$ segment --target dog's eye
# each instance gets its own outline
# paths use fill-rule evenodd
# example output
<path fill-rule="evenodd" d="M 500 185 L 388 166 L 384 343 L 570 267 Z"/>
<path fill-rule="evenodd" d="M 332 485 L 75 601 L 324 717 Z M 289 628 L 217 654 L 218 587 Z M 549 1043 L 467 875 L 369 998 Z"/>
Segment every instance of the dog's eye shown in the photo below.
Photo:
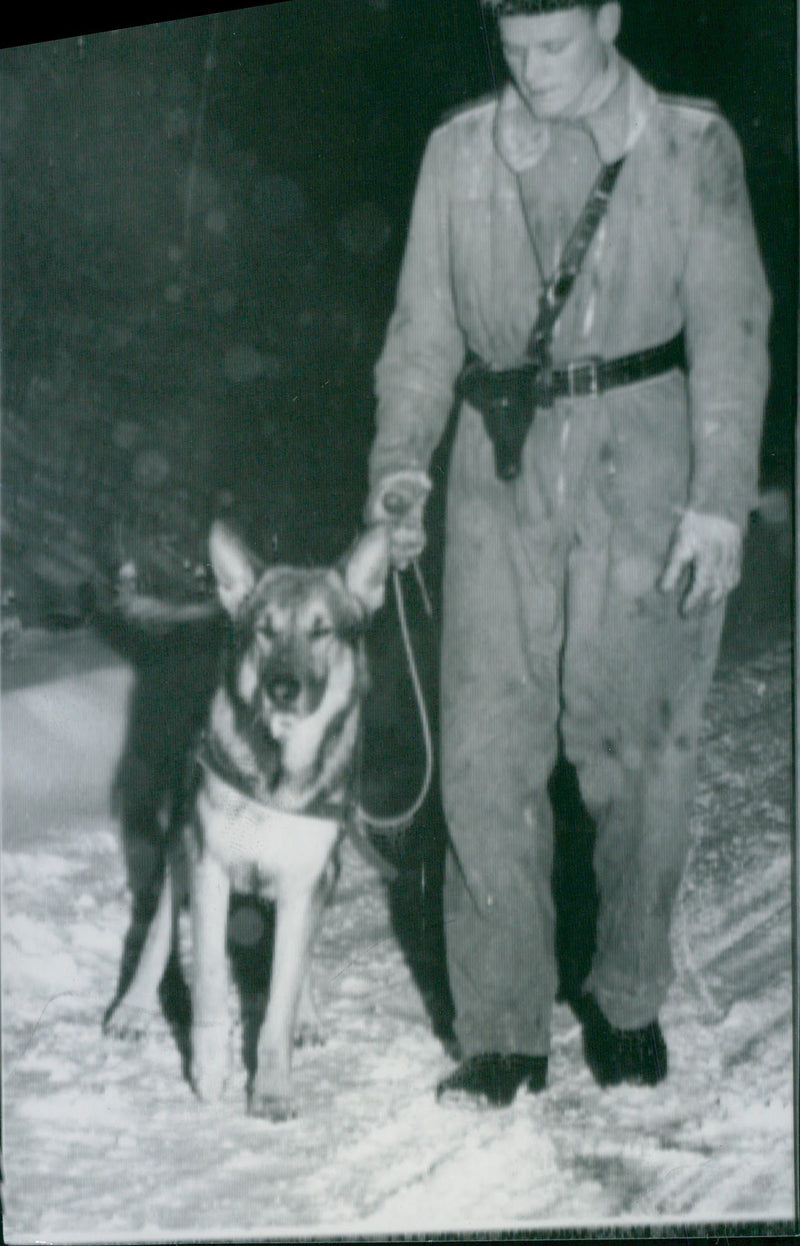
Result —
<path fill-rule="evenodd" d="M 309 640 L 314 641 L 330 636 L 333 630 L 330 625 L 321 620 L 317 620 L 312 625 L 309 631 Z"/>
<path fill-rule="evenodd" d="M 260 637 L 267 640 L 274 640 L 277 634 L 275 627 L 271 619 L 267 618 L 260 623 L 257 630 Z"/>

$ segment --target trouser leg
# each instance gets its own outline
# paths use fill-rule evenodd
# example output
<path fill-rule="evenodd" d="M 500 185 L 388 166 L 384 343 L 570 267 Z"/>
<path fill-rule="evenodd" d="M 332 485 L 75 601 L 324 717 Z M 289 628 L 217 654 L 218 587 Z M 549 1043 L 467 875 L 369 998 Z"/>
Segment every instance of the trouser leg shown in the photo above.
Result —
<path fill-rule="evenodd" d="M 599 903 L 595 955 L 586 985 L 613 1026 L 628 1029 L 644 1026 L 656 1017 L 674 976 L 669 943 L 670 920 L 686 860 L 701 716 L 717 654 L 725 606 L 686 619 L 679 614 L 679 594 L 662 595 L 656 586 L 662 560 L 624 550 L 611 532 L 606 545 L 578 546 L 569 560 L 568 614 L 570 622 L 565 648 L 563 733 L 567 752 L 577 769 L 583 797 L 598 826 L 594 862 Z"/>
<path fill-rule="evenodd" d="M 552 893 L 552 821 L 546 786 L 556 756 L 558 653 L 562 627 L 559 556 L 550 527 L 541 513 L 531 514 L 537 499 L 518 499 L 512 487 L 494 480 L 493 467 L 477 482 L 460 478 L 470 447 L 455 461 L 451 473 L 445 577 L 445 609 L 442 654 L 442 787 L 449 837 L 444 890 L 445 939 L 456 1032 L 464 1056 L 485 1052 L 547 1054 L 556 977 Z M 492 453 L 484 438 L 483 455 Z"/>

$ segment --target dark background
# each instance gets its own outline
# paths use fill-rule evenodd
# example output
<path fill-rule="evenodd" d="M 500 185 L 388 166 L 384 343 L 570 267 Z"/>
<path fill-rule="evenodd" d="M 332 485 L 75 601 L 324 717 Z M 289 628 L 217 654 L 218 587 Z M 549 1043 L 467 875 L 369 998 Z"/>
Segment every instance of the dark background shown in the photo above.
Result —
<path fill-rule="evenodd" d="M 153 592 L 184 598 L 203 590 L 204 535 L 211 515 L 227 510 L 268 556 L 315 561 L 341 553 L 357 528 L 364 497 L 366 457 L 372 431 L 372 373 L 391 307 L 415 177 L 425 138 L 444 112 L 490 90 L 503 75 L 495 37 L 483 22 L 478 0 L 295 0 L 282 4 L 186 17 L 177 10 L 114 12 L 116 32 L 93 32 L 70 13 L 38 30 L 30 17 L 0 56 L 4 114 L 0 145 L 4 165 L 3 298 L 3 605 L 24 621 L 70 621 L 110 594 L 122 566 Z M 743 143 L 755 216 L 775 305 L 772 339 L 773 374 L 762 455 L 763 483 L 789 485 L 792 474 L 796 341 L 795 5 L 789 0 L 625 0 L 622 49 L 658 87 L 716 99 Z"/>

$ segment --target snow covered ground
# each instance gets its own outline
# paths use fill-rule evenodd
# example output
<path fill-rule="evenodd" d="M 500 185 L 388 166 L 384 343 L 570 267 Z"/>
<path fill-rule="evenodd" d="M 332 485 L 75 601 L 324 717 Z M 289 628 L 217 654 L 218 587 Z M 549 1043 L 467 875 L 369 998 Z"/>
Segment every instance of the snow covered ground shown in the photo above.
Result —
<path fill-rule="evenodd" d="M 8 1242 L 213 1238 L 511 1228 L 784 1221 L 794 1216 L 791 991 L 791 656 L 785 638 L 752 657 L 721 664 L 708 708 L 690 859 L 673 932 L 678 976 L 662 1019 L 672 1058 L 669 1079 L 658 1089 L 598 1089 L 583 1062 L 580 1029 L 567 1005 L 557 1005 L 549 1087 L 541 1097 L 521 1095 L 508 1111 L 488 1113 L 436 1106 L 431 1090 L 452 1064 L 436 1037 L 391 926 L 385 889 L 373 870 L 346 844 L 342 878 L 314 958 L 314 978 L 329 1037 L 325 1047 L 298 1050 L 295 1067 L 302 1108 L 299 1118 L 279 1126 L 246 1117 L 241 1061 L 218 1108 L 202 1108 L 183 1077 L 180 1052 L 166 1022 L 159 1018 L 142 1044 L 128 1048 L 101 1037 L 100 1020 L 114 988 L 127 920 L 127 895 L 117 834 L 107 809 L 107 778 L 122 741 L 127 671 L 102 669 L 4 694 L 3 1029 L 5 1231 Z"/>

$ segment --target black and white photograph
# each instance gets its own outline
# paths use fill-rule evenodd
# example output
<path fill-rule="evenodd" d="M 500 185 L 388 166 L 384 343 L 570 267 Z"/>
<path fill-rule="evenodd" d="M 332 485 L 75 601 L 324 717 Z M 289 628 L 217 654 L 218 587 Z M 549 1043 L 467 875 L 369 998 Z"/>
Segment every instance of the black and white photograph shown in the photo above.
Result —
<path fill-rule="evenodd" d="M 29 14 L 0 50 L 2 205 L 2 446 L 0 983 L 2 987 L 2 1212 L 8 1243 L 258 1241 L 461 1235 L 774 1235 L 798 1232 L 798 872 L 794 790 L 794 539 L 798 331 L 797 13 L 790 0 L 285 0 L 216 11 Z"/>

